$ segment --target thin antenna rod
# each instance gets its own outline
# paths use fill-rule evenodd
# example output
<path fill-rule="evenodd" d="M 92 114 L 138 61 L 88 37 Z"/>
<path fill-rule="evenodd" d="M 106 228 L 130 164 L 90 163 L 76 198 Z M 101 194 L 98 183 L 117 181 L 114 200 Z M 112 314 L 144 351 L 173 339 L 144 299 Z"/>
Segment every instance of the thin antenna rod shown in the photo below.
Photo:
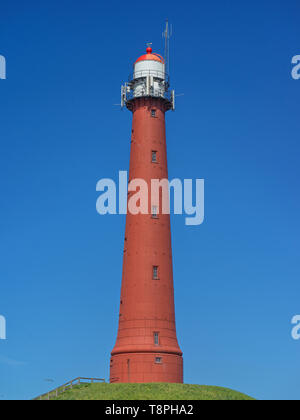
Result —
<path fill-rule="evenodd" d="M 169 22 L 167 18 L 166 23 L 166 27 L 164 32 L 163 33 L 163 37 L 165 40 L 165 51 L 164 53 L 165 63 L 166 72 L 169 76 L 170 68 L 170 39 L 172 35 L 172 24 L 170 28 L 169 26 Z"/>

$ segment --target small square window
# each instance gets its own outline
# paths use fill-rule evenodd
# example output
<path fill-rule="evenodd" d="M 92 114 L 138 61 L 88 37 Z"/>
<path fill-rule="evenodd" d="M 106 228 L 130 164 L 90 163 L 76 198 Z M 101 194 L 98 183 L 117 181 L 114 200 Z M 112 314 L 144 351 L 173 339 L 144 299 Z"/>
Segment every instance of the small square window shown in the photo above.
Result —
<path fill-rule="evenodd" d="M 155 119 L 156 115 L 156 111 L 157 110 L 153 109 L 151 111 L 151 117 L 154 117 Z"/>
<path fill-rule="evenodd" d="M 152 206 L 152 218 L 157 219 L 158 217 L 158 207 L 156 206 Z"/>
<path fill-rule="evenodd" d="M 152 151 L 152 163 L 157 163 L 157 151 Z"/>
<path fill-rule="evenodd" d="M 160 357 L 156 357 L 155 359 L 155 363 L 158 364 L 162 364 L 162 358 Z"/>
<path fill-rule="evenodd" d="M 158 266 L 153 266 L 153 279 L 156 279 L 154 280 L 158 279 Z"/>
<path fill-rule="evenodd" d="M 160 342 L 159 344 L 159 334 L 160 333 L 156 332 L 154 334 L 154 344 L 157 346 L 159 346 Z"/>

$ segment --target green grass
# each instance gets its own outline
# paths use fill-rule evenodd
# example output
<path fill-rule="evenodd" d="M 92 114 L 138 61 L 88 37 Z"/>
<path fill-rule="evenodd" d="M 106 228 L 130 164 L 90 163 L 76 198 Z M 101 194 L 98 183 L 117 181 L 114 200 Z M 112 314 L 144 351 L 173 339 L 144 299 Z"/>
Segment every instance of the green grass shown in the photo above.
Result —
<path fill-rule="evenodd" d="M 98 384 L 85 384 L 79 385 L 55 398 L 50 398 L 54 400 L 253 400 L 252 398 L 240 393 L 229 389 L 211 386 L 205 386 L 181 384 L 156 383 L 146 384 L 113 384 L 102 383 Z"/>

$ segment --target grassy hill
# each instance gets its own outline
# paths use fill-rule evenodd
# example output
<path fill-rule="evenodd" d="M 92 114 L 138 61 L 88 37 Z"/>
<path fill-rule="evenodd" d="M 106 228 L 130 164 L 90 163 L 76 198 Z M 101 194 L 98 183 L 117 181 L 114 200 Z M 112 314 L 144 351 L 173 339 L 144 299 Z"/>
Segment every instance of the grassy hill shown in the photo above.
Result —
<path fill-rule="evenodd" d="M 229 389 L 210 386 L 205 386 L 181 384 L 156 383 L 146 384 L 117 384 L 97 383 L 95 384 L 85 384 L 79 385 L 52 399 L 55 400 L 253 400 L 252 398 L 240 393 Z"/>

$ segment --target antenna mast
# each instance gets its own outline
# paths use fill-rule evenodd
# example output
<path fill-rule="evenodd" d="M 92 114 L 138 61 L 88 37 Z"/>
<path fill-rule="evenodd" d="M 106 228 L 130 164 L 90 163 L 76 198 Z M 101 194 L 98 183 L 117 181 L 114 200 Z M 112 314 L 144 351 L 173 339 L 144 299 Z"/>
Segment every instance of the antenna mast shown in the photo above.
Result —
<path fill-rule="evenodd" d="M 170 68 L 170 38 L 171 38 L 173 33 L 172 26 L 172 24 L 170 27 L 169 22 L 167 18 L 166 22 L 166 26 L 165 30 L 162 35 L 165 40 L 165 50 L 164 54 L 165 62 L 165 67 L 167 75 L 169 76 Z"/>

